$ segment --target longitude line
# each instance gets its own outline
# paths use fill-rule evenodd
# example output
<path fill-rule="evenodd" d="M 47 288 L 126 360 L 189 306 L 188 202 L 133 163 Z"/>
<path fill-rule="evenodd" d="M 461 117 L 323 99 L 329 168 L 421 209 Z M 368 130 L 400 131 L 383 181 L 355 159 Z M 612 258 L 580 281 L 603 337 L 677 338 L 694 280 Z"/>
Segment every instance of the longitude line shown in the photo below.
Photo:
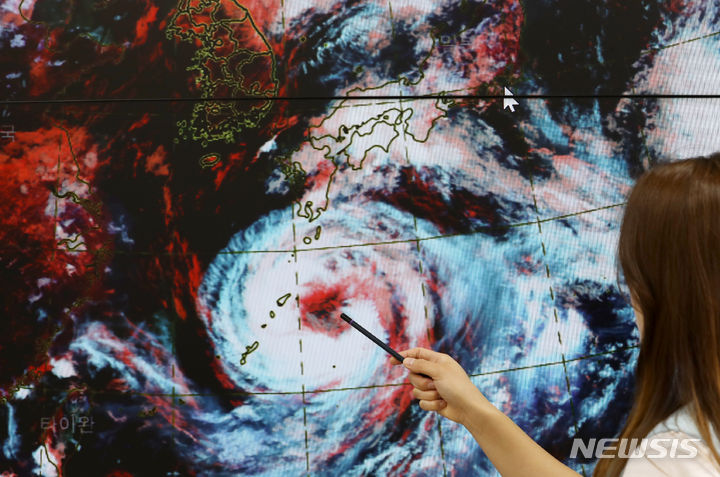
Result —
<path fill-rule="evenodd" d="M 537 196 L 535 190 L 534 178 L 532 168 L 528 168 L 531 188 L 533 207 L 535 212 L 538 229 L 538 234 L 540 238 L 543 259 L 545 263 L 546 275 L 548 282 L 549 293 L 553 309 L 554 322 L 557 326 L 557 332 L 566 384 L 567 391 L 573 419 L 573 425 L 576 436 L 578 434 L 577 419 L 571 391 L 566 362 L 557 315 L 557 307 L 552 287 L 552 283 L 551 274 L 547 259 L 547 251 L 545 242 L 542 236 L 542 231 L 537 202 Z M 581 464 L 582 473 L 584 477 L 587 477 L 585 466 Z M 504 32 L 505 39 L 507 43 L 507 34 Z M 527 156 L 523 159 L 527 160 Z"/>
<path fill-rule="evenodd" d="M 300 309 L 300 304 L 298 266 L 298 260 L 297 237 L 295 219 L 295 204 L 294 201 L 291 205 L 293 247 L 292 254 L 295 271 L 294 275 L 295 279 L 296 298 L 295 302 L 297 307 L 298 319 L 298 339 L 300 358 L 300 376 L 302 391 L 302 404 L 305 452 L 306 474 L 310 476 L 308 434 L 307 421 L 307 409 L 305 395 L 303 351 L 303 346 L 301 334 L 302 328 L 302 319 Z M 283 55 L 287 58 L 285 54 L 286 40 L 286 32 L 285 0 L 280 0 L 282 20 L 282 38 L 281 42 Z M 285 79 L 285 84 L 288 84 L 289 70 L 289 63 L 284 67 Z M 288 111 L 284 109 L 284 114 L 287 120 Z"/>
<path fill-rule="evenodd" d="M 295 267 L 296 302 L 298 317 L 298 331 L 299 339 L 300 361 L 300 370 L 302 391 L 303 423 L 305 439 L 305 449 L 306 471 L 308 476 L 310 475 L 309 462 L 309 448 L 308 441 L 307 418 L 306 406 L 304 376 L 303 350 L 301 334 L 302 329 L 300 311 L 300 302 L 299 287 L 297 251 L 296 244 L 295 204 L 291 204 L 292 218 L 293 242 L 293 255 Z"/>
<path fill-rule="evenodd" d="M 422 255 L 420 247 L 420 243 L 417 226 L 417 217 L 413 212 L 413 221 L 416 249 L 420 273 L 420 282 L 424 308 L 424 314 L 426 325 L 426 331 L 429 344 L 430 342 L 430 320 L 428 315 L 427 300 L 424 284 L 422 260 Z M 442 427 L 442 421 L 438 418 L 439 414 L 435 414 L 440 445 L 440 450 L 443 469 L 443 476 L 447 477 L 447 468 L 445 456 Z M 406 127 L 407 121 L 399 123 L 402 130 L 403 145 L 406 163 L 411 166 L 407 143 Z M 404 114 L 403 107 L 402 82 L 400 85 L 400 94 L 398 99 L 400 112 L 399 120 L 402 120 Z M 388 0 L 389 11 L 392 19 L 392 12 L 391 1 Z M 390 25 L 393 25 L 393 33 L 394 27 L 392 20 Z M 413 180 L 417 179 L 413 174 Z"/>
<path fill-rule="evenodd" d="M 557 314 L 557 307 L 552 287 L 552 277 L 547 258 L 547 249 L 543 235 L 537 202 L 537 198 L 535 184 L 532 169 L 529 169 L 531 190 L 533 202 L 532 206 L 535 212 L 539 238 L 541 245 L 545 271 L 545 275 L 548 281 L 548 289 L 553 310 L 553 318 L 554 322 L 557 326 L 557 334 L 563 368 L 573 422 L 573 427 L 576 436 L 578 434 L 577 417 L 571 391 L 563 344 L 559 326 L 559 322 Z M 581 465 L 583 477 L 587 477 L 585 466 Z"/>

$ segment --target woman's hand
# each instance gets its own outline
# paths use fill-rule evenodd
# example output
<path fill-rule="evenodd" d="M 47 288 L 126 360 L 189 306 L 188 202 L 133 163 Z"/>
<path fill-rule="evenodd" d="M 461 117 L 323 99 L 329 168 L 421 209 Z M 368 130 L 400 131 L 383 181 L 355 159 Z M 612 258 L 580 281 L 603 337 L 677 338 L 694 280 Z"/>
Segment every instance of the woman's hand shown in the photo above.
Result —
<path fill-rule="evenodd" d="M 449 355 L 422 348 L 414 348 L 398 353 L 405 358 L 402 364 L 410 370 L 409 381 L 414 386 L 413 393 L 414 397 L 420 400 L 419 404 L 422 409 L 429 411 L 435 411 L 447 418 L 464 425 L 473 408 L 489 406 L 486 409 L 495 408 L 482 394 L 470 380 L 463 368 Z M 402 363 L 391 357 L 391 364 L 396 365 Z"/>
<path fill-rule="evenodd" d="M 541 477 L 580 477 L 580 475 L 556 459 L 541 447 L 508 417 L 489 402 L 471 381 L 460 365 L 448 355 L 423 348 L 415 348 L 398 353 L 404 357 L 402 364 L 410 370 L 409 379 L 414 388 L 413 395 L 420 400 L 420 407 L 425 410 L 434 411 L 466 427 L 502 476 L 510 477 L 531 475 Z M 391 358 L 391 364 L 401 364 L 395 358 Z"/>

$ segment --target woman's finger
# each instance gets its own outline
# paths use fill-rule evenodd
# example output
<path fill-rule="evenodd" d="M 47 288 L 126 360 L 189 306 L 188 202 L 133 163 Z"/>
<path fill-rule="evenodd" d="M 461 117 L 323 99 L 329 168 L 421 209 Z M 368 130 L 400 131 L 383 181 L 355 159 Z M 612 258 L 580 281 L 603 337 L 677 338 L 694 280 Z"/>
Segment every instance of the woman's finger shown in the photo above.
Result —
<path fill-rule="evenodd" d="M 447 403 L 444 400 L 440 399 L 438 400 L 434 400 L 430 401 L 424 400 L 419 401 L 419 405 L 423 410 L 430 411 L 439 411 L 446 407 Z"/>
<path fill-rule="evenodd" d="M 393 365 L 397 365 L 402 363 L 395 358 L 396 357 L 391 356 L 390 359 L 390 363 Z M 406 357 L 408 356 L 408 353 L 412 350 L 404 350 L 397 353 L 401 355 L 401 356 Z"/>
<path fill-rule="evenodd" d="M 417 388 L 413 388 L 413 394 L 416 399 L 428 401 L 433 401 L 441 399 L 441 397 L 437 391 L 423 391 Z"/>
<path fill-rule="evenodd" d="M 434 362 L 439 360 L 444 354 L 436 352 L 427 348 L 415 347 L 416 348 L 409 349 L 399 353 L 403 356 L 408 358 L 421 359 Z"/>
<path fill-rule="evenodd" d="M 410 372 L 408 376 L 410 383 L 416 388 L 423 390 L 431 390 L 435 389 L 435 386 L 433 380 L 415 373 Z"/>
<path fill-rule="evenodd" d="M 441 374 L 442 366 L 439 362 L 433 362 L 419 358 L 412 358 L 408 357 L 403 361 L 403 365 L 412 372 L 418 374 L 422 374 L 432 379 L 437 377 Z"/>

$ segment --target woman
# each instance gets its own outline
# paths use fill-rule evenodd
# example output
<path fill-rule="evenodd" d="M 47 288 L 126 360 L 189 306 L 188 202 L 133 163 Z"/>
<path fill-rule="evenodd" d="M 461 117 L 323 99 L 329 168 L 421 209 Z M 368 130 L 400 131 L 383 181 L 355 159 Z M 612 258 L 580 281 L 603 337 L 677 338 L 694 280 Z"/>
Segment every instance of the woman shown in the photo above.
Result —
<path fill-rule="evenodd" d="M 720 445 L 717 437 L 720 426 L 720 157 L 720 153 L 710 156 L 658 164 L 638 179 L 628 199 L 619 238 L 618 259 L 629 288 L 641 338 L 637 365 L 634 404 L 619 438 L 634 438 L 637 445 L 643 437 L 657 439 L 656 445 L 678 447 L 670 439 L 696 439 L 682 444 L 687 450 L 690 445 L 698 452 L 695 458 L 651 458 L 653 446 L 641 457 L 627 459 L 628 451 L 611 458 L 599 459 L 593 475 L 618 477 L 681 475 L 685 477 L 720 476 Z M 402 364 L 410 370 L 409 379 L 421 409 L 435 412 L 465 426 L 503 476 L 579 476 L 549 454 L 484 397 L 457 362 L 447 355 L 421 348 L 414 348 L 401 353 L 405 358 Z"/>

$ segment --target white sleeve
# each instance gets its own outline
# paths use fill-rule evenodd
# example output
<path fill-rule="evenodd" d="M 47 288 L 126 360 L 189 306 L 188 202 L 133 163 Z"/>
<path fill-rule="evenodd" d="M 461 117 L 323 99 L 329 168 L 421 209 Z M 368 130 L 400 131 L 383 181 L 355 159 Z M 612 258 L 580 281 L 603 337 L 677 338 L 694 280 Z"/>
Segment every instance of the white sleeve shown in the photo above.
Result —
<path fill-rule="evenodd" d="M 690 441 L 683 441 L 683 439 L 690 439 L 690 435 L 677 431 L 670 431 L 660 433 L 647 437 L 649 443 L 642 457 L 634 457 L 628 458 L 625 468 L 620 477 L 720 477 L 720 469 L 714 462 L 709 449 L 704 442 Z M 687 458 L 691 454 L 690 447 L 697 450 L 695 457 Z"/>

